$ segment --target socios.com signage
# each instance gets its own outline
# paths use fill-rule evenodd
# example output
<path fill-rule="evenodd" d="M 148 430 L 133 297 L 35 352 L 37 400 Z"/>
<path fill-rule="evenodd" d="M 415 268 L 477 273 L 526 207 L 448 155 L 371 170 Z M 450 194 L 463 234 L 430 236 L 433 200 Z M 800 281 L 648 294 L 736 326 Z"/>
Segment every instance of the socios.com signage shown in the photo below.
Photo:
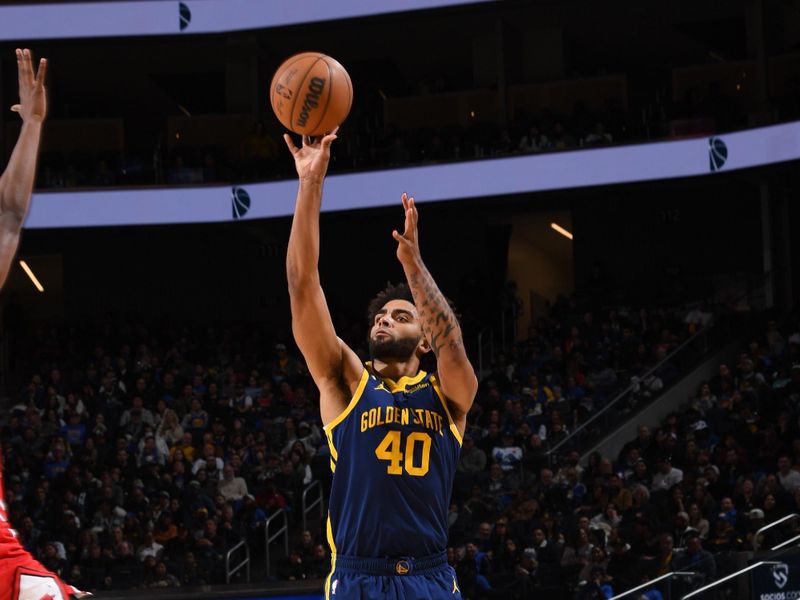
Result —
<path fill-rule="evenodd" d="M 403 191 L 413 194 L 418 201 L 440 201 L 508 195 L 531 192 L 695 176 L 714 176 L 731 171 L 800 159 L 800 122 L 699 139 L 480 160 L 438 165 L 329 176 L 326 181 L 322 211 L 337 211 L 395 205 Z M 177 187 L 141 190 L 131 189 L 35 193 L 25 228 L 44 228 L 212 222 L 289 216 L 293 213 L 297 183 L 291 180 L 235 186 Z"/>
<path fill-rule="evenodd" d="M 786 556 L 780 559 L 781 562 L 777 565 L 752 570 L 752 592 L 751 597 L 755 600 L 800 600 L 800 556 L 794 556 Z"/>
<path fill-rule="evenodd" d="M 24 6 L 0 6 L 0 40 L 31 40 L 156 35 L 217 33 L 358 17 L 481 2 L 485 0 L 209 0 L 140 0 L 131 1 L 36 4 Z"/>

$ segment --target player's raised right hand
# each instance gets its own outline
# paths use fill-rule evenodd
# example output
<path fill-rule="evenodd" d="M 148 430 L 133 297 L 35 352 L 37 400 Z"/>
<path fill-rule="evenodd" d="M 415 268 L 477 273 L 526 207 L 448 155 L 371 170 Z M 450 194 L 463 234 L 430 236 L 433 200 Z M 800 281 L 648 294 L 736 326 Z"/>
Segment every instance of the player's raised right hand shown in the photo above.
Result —
<path fill-rule="evenodd" d="M 284 139 L 295 160 L 295 164 L 299 179 L 303 182 L 318 183 L 322 182 L 326 174 L 330 157 L 330 146 L 337 136 L 338 127 L 321 138 L 313 139 L 308 136 L 303 136 L 302 146 L 298 148 L 288 134 L 284 134 Z"/>
<path fill-rule="evenodd" d="M 44 84 L 47 67 L 46 59 L 41 59 L 35 74 L 33 67 L 33 58 L 30 49 L 16 49 L 16 55 L 18 68 L 19 90 L 20 103 L 12 106 L 11 110 L 20 114 L 23 121 L 42 122 L 46 115 L 47 104 Z"/>

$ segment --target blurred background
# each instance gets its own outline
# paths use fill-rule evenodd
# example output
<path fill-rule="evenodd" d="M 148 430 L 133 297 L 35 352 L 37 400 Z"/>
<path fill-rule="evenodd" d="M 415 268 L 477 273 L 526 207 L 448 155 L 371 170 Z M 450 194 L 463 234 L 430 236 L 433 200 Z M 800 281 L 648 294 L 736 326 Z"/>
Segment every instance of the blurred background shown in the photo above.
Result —
<path fill-rule="evenodd" d="M 251 1 L 252 15 L 221 2 L 40 3 L 0 1 L 0 107 L 17 102 L 15 47 L 49 58 L 49 117 L 44 131 L 34 203 L 66 211 L 85 197 L 75 222 L 86 223 L 122 190 L 128 210 L 170 196 L 185 205 L 185 223 L 148 216 L 140 225 L 115 225 L 113 209 L 100 227 L 30 225 L 18 252 L 45 289 L 41 293 L 17 264 L 1 297 L 0 359 L 6 503 L 26 548 L 67 580 L 104 598 L 139 597 L 136 588 L 176 588 L 164 597 L 204 594 L 208 598 L 319 594 L 330 563 L 323 518 L 330 478 L 315 389 L 291 337 L 284 261 L 291 217 L 239 219 L 229 216 L 231 188 L 292 191 L 269 201 L 292 205 L 294 167 L 268 100 L 269 83 L 277 66 L 296 51 L 319 50 L 340 60 L 354 81 L 354 106 L 333 147 L 330 176 L 408 178 L 408 187 L 371 190 L 357 209 L 322 214 L 320 271 L 338 334 L 365 357 L 367 302 L 389 282 L 403 278 L 390 232 L 401 224 L 400 193 L 419 195 L 422 255 L 440 287 L 458 306 L 469 354 L 481 381 L 453 493 L 449 552 L 465 598 L 582 598 L 643 597 L 755 598 L 800 589 L 796 512 L 800 514 L 800 254 L 798 246 L 800 75 L 800 2 L 789 0 L 587 2 L 582 0 L 414 2 L 418 10 L 391 12 L 348 0 L 333 9 L 312 1 L 295 4 L 299 16 L 263 21 L 263 4 Z M 215 223 L 195 223 L 192 198 L 218 188 L 225 208 Z M 6 161 L 20 132 L 17 116 L 1 110 L 0 160 Z M 482 176 L 488 196 L 451 196 L 466 166 Z M 687 177 L 673 148 L 701 148 L 696 172 Z M 491 176 L 509 169 L 523 172 L 513 195 Z M 413 189 L 419 169 L 429 167 L 442 189 Z M 647 156 L 648 174 L 631 183 L 628 157 Z M 133 6 L 142 19 L 119 23 L 112 16 Z M 77 8 L 102 15 L 90 26 L 75 17 Z M 543 164 L 561 183 L 542 190 Z M 604 186 L 570 183 L 584 176 Z M 727 150 L 714 159 L 714 139 Z M 737 573 L 706 592 L 703 586 Z"/>

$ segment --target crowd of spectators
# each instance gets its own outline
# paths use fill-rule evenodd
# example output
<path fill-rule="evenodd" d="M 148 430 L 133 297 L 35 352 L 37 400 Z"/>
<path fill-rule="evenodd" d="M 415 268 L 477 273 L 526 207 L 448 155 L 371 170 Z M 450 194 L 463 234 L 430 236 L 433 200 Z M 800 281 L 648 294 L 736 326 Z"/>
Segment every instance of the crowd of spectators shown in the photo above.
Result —
<path fill-rule="evenodd" d="M 673 591 L 693 589 L 742 566 L 742 553 L 754 551 L 754 544 L 767 549 L 799 532 L 777 527 L 754 539 L 759 528 L 793 512 L 800 512 L 800 322 L 796 313 L 784 323 L 771 320 L 733 364 L 721 364 L 717 375 L 700 385 L 696 393 L 661 423 L 640 426 L 636 438 L 627 442 L 617 456 L 593 455 L 582 465 L 578 452 L 567 452 L 555 465 L 545 460 L 542 441 L 536 430 L 515 418 L 514 407 L 521 401 L 524 413 L 533 414 L 527 407 L 549 402 L 556 384 L 539 372 L 535 381 L 541 391 L 528 398 L 516 392 L 514 380 L 497 386 L 486 381 L 463 448 L 451 514 L 451 561 L 458 571 L 460 585 L 468 598 L 529 597 L 533 589 L 548 593 L 548 597 L 607 598 L 670 571 L 691 571 L 698 575 L 674 583 Z M 666 596 L 668 590 L 655 588 L 645 592 L 650 600 Z M 486 411 L 493 396 L 495 405 L 511 404 L 511 408 Z"/>
<path fill-rule="evenodd" d="M 475 116 L 469 124 L 460 123 L 454 117 L 451 123 L 433 123 L 429 126 L 401 127 L 383 118 L 384 108 L 381 102 L 362 97 L 343 126 L 330 169 L 331 173 L 416 165 L 564 150 L 679 137 L 707 135 L 747 127 L 746 113 L 715 86 L 704 92 L 692 86 L 680 101 L 669 101 L 662 92 L 655 94 L 655 100 L 642 107 L 624 107 L 620 97 L 594 98 L 592 110 L 579 100 L 567 111 L 555 106 L 534 111 L 518 106 L 505 122 Z M 145 150 L 126 148 L 122 156 L 113 152 L 42 153 L 38 187 L 47 188 L 96 187 L 262 181 L 294 177 L 294 169 L 273 116 L 267 113 L 235 147 L 227 144 L 168 144 L 162 135 L 155 136 L 153 146 Z"/>
<path fill-rule="evenodd" d="M 302 361 L 282 341 L 267 343 L 261 332 L 244 330 L 166 331 L 156 336 L 141 328 L 108 329 L 87 337 L 53 328 L 40 334 L 26 384 L 20 390 L 3 430 L 6 499 L 10 517 L 27 549 L 76 586 L 91 590 L 224 582 L 224 555 L 240 541 L 247 541 L 254 556 L 264 552 L 263 522 L 277 510 L 286 510 L 292 523 L 293 551 L 275 566 L 283 579 L 324 578 L 330 560 L 321 522 L 309 532 L 298 532 L 301 491 L 315 479 L 327 489 L 330 479 L 328 450 L 321 431 L 316 391 Z M 498 355 L 472 411 L 453 496 L 451 536 L 457 548 L 501 517 L 514 523 L 520 514 L 533 518 L 539 512 L 534 503 L 523 500 L 548 475 L 545 451 L 640 370 L 646 368 L 687 335 L 690 328 L 679 313 L 617 310 L 592 313 L 565 299 L 555 304 L 550 318 L 540 320 L 508 355 Z M 584 500 L 574 489 L 562 497 L 553 495 L 548 510 L 575 510 Z M 575 466 L 551 474 L 555 482 L 581 487 L 575 452 L 566 457 Z M 552 521 L 550 535 L 561 527 Z"/>
<path fill-rule="evenodd" d="M 478 121 L 469 126 L 447 125 L 437 128 L 399 129 L 391 125 L 379 129 L 368 119 L 353 115 L 344 126 L 330 171 L 336 172 L 406 166 L 604 145 L 631 139 L 623 117 L 614 113 L 597 115 L 579 107 L 572 115 L 560 115 L 547 112 L 534 116 L 523 115 L 505 128 L 494 122 Z M 129 152 L 125 158 L 110 152 L 67 155 L 43 152 L 38 186 L 45 188 L 99 187 L 127 186 L 145 184 L 196 184 L 234 181 L 261 181 L 294 177 L 293 165 L 276 130 L 270 130 L 259 120 L 237 149 L 225 146 L 179 146 L 167 148 L 158 143 L 149 153 L 138 156 Z"/>
<path fill-rule="evenodd" d="M 90 344 L 54 329 L 44 334 L 33 362 L 38 366 L 15 400 L 2 432 L 7 510 L 24 546 L 52 570 L 80 588 L 94 590 L 224 583 L 224 556 L 242 540 L 256 553 L 264 550 L 263 521 L 273 512 L 284 509 L 296 523 L 302 490 L 313 480 L 312 470 L 327 470 L 317 404 L 304 364 L 291 355 L 283 343 L 274 343 L 266 353 L 254 332 L 170 332 L 156 338 L 141 330 L 99 336 Z M 329 558 L 325 545 L 299 545 L 302 560 L 316 575 Z M 286 578 L 297 568 L 286 563 Z"/>

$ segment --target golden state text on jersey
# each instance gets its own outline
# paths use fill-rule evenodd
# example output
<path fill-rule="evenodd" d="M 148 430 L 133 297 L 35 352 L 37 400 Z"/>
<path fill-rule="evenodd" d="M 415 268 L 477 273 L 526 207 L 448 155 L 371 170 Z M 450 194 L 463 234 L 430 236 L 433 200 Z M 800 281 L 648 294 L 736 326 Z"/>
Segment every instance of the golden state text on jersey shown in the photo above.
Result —
<path fill-rule="evenodd" d="M 331 467 L 334 473 L 329 504 L 328 539 L 335 554 L 362 557 L 425 557 L 444 551 L 447 543 L 447 520 L 453 480 L 459 459 L 461 436 L 450 415 L 436 376 L 422 371 L 413 377 L 403 377 L 398 382 L 378 377 L 367 362 L 354 396 L 345 410 L 325 427 L 332 458 Z"/>

